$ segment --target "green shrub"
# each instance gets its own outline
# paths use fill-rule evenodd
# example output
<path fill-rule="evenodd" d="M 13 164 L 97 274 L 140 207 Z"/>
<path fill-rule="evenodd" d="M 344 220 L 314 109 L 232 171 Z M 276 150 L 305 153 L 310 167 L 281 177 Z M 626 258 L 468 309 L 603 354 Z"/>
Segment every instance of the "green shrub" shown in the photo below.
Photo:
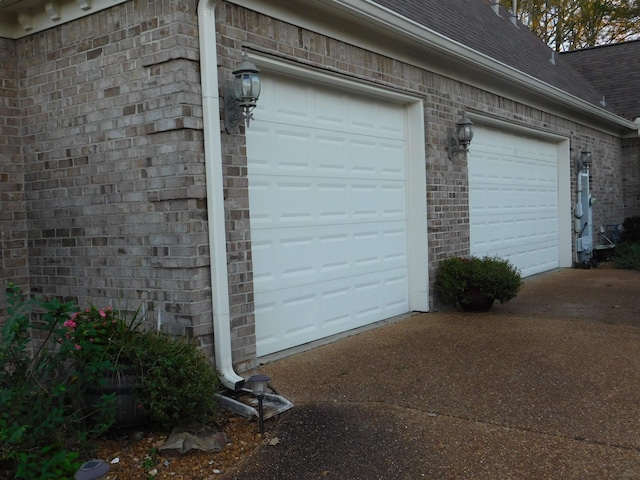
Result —
<path fill-rule="evenodd" d="M 142 411 L 141 419 L 154 428 L 169 429 L 181 422 L 193 421 L 204 421 L 213 417 L 216 412 L 217 403 L 214 396 L 218 383 L 217 372 L 194 343 L 182 338 L 142 330 L 136 311 L 131 320 L 126 322 L 120 318 L 119 313 L 109 307 L 100 309 L 93 306 L 82 311 L 74 313 L 65 321 L 58 341 L 68 350 L 76 365 L 85 377 L 104 377 L 106 373 L 113 372 L 117 375 L 127 374 L 138 376 L 137 400 Z M 96 371 L 97 366 L 103 370 Z"/>
<path fill-rule="evenodd" d="M 158 428 L 169 429 L 178 424 L 192 421 L 205 422 L 214 418 L 217 412 L 217 402 L 214 395 L 218 387 L 218 378 L 217 373 L 212 365 L 194 343 L 180 337 L 173 337 L 163 334 L 148 332 L 138 336 L 134 343 L 141 373 L 138 399 L 142 407 L 145 422 Z"/>
<path fill-rule="evenodd" d="M 497 257 L 486 256 L 481 258 L 477 257 L 453 257 L 443 260 L 439 265 L 436 273 L 435 288 L 436 295 L 444 304 L 451 305 L 468 304 L 474 294 L 473 289 L 475 289 L 481 298 L 489 301 L 498 300 L 502 303 L 509 301 L 519 293 L 522 285 L 522 279 L 519 270 L 508 261 Z"/>
<path fill-rule="evenodd" d="M 623 227 L 623 231 L 622 238 L 623 242 L 629 242 L 640 243 L 640 216 L 633 216 L 625 218 L 622 225 Z"/>
<path fill-rule="evenodd" d="M 625 269 L 640 270 L 640 244 L 638 243 L 625 242 L 617 245 L 615 251 L 613 258 L 614 265 L 618 268 Z"/>
<path fill-rule="evenodd" d="M 52 341 L 59 327 L 67 318 L 73 307 L 70 303 L 62 303 L 56 300 L 44 301 L 40 298 L 24 299 L 18 287 L 9 283 L 6 293 L 8 315 L 2 330 L 2 337 L 0 341 L 0 459 L 1 469 L 12 471 L 13 478 L 36 479 L 61 479 L 70 478 L 80 465 L 77 453 L 72 450 L 109 428 L 108 398 L 101 399 L 100 410 L 102 416 L 91 421 L 87 416 L 83 398 L 83 390 L 93 378 L 87 378 L 70 368 L 71 360 L 69 352 Z"/>
<path fill-rule="evenodd" d="M 150 425 L 160 429 L 191 420 L 205 421 L 215 416 L 217 404 L 214 394 L 218 384 L 217 372 L 193 343 L 183 339 L 143 331 L 138 328 L 135 314 L 131 321 L 125 322 L 117 312 L 110 308 L 91 307 L 82 311 L 72 304 L 38 298 L 25 299 L 16 285 L 9 284 L 6 292 L 8 316 L 2 328 L 0 343 L 0 477 L 35 480 L 71 478 L 81 465 L 78 452 L 86 449 L 87 442 L 106 432 L 114 424 L 116 403 L 114 394 L 91 396 L 86 394 L 107 383 L 107 377 L 123 371 L 139 375 L 139 399 L 145 418 Z"/>

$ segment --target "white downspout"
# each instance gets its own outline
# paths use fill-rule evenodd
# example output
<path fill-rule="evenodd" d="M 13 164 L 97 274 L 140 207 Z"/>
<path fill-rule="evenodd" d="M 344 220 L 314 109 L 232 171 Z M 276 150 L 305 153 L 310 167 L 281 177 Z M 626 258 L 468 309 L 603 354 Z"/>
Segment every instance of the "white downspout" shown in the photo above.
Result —
<path fill-rule="evenodd" d="M 204 151 L 205 155 L 208 221 L 210 250 L 210 266 L 212 289 L 212 305 L 215 359 L 221 382 L 229 389 L 236 391 L 243 387 L 245 380 L 234 371 L 232 360 L 228 284 L 222 167 L 222 156 L 220 131 L 215 8 L 219 0 L 200 0 L 198 7 L 201 79 L 203 112 Z"/>

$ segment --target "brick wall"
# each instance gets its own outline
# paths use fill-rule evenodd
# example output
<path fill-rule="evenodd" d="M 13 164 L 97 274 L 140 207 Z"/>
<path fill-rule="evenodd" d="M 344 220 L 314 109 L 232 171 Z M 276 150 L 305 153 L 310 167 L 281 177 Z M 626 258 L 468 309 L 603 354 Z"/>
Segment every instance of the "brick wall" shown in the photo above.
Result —
<path fill-rule="evenodd" d="M 32 288 L 48 296 L 57 296 L 84 304 L 88 302 L 147 312 L 147 319 L 155 324 L 159 317 L 166 331 L 200 337 L 203 345 L 212 353 L 211 299 L 199 67 L 196 2 L 146 1 L 126 3 L 17 41 L 24 142 L 25 185 L 29 223 L 30 276 Z"/>
<path fill-rule="evenodd" d="M 2 294 L 0 300 L 0 319 L 4 317 L 6 310 L 4 292 L 7 281 L 20 286 L 25 293 L 29 289 L 26 215 L 24 191 L 23 160 L 21 153 L 20 124 L 18 97 L 17 61 L 15 42 L 8 39 L 0 38 L 0 283 Z"/>
<path fill-rule="evenodd" d="M 633 216 L 640 215 L 640 139 L 636 138 L 623 139 L 622 146 L 623 178 L 624 194 L 624 218 Z"/>

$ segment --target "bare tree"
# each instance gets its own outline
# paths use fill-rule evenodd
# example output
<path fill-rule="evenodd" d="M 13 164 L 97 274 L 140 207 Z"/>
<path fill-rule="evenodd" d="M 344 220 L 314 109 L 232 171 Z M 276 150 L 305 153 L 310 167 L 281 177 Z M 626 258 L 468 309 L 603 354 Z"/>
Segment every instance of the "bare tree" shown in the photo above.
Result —
<path fill-rule="evenodd" d="M 536 0 L 519 0 L 516 14 L 519 20 L 556 51 L 564 51 L 621 42 L 640 38 L 640 0 L 554 0 L 550 1 Z M 504 7 L 512 9 L 512 0 L 500 0 Z"/>

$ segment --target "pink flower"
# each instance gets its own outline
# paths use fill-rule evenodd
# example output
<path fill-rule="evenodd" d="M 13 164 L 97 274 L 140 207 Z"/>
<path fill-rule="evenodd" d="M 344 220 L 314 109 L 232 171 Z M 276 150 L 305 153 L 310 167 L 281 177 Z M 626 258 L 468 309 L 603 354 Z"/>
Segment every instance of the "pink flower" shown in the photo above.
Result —
<path fill-rule="evenodd" d="M 90 338 L 90 340 L 89 338 L 90 342 L 94 342 L 94 338 Z"/>
<path fill-rule="evenodd" d="M 104 310 L 100 310 L 99 313 L 100 316 L 104 318 L 105 316 L 106 318 L 106 312 L 105 314 Z"/>
<path fill-rule="evenodd" d="M 62 325 L 68 328 L 74 328 L 77 326 L 76 322 L 72 319 L 67 319 Z"/>
<path fill-rule="evenodd" d="M 82 347 L 80 345 L 76 344 L 75 347 L 76 350 L 81 350 Z"/>

